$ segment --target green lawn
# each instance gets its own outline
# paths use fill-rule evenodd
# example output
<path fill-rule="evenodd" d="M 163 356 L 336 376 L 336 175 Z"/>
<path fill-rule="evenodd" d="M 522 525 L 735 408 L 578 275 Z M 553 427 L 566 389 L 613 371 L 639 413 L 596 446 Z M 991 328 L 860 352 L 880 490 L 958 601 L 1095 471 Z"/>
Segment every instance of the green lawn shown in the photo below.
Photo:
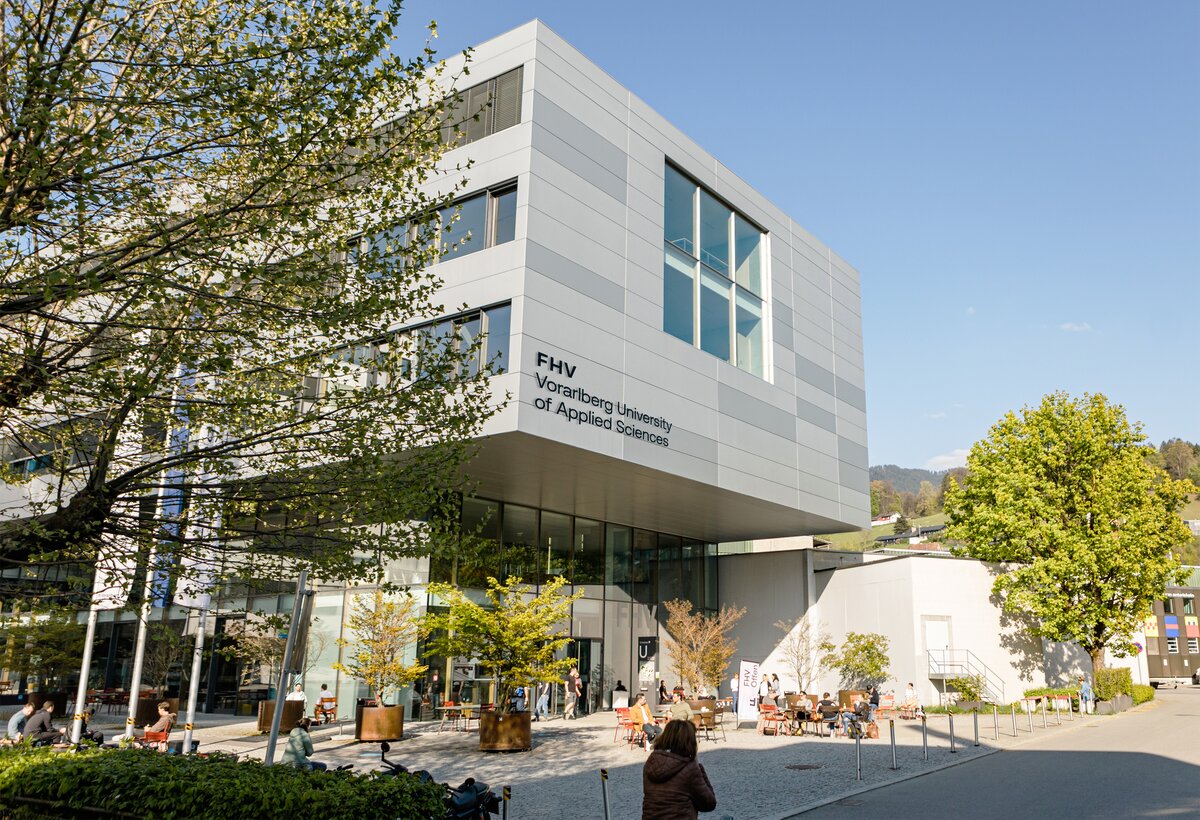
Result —
<path fill-rule="evenodd" d="M 877 536 L 892 534 L 895 526 L 890 524 L 865 530 L 816 536 L 816 537 L 830 542 L 831 546 L 839 549 L 852 550 L 863 550 L 877 546 L 874 541 Z M 915 526 L 929 526 L 945 523 L 946 516 L 943 512 L 932 515 L 913 519 L 909 523 Z"/>

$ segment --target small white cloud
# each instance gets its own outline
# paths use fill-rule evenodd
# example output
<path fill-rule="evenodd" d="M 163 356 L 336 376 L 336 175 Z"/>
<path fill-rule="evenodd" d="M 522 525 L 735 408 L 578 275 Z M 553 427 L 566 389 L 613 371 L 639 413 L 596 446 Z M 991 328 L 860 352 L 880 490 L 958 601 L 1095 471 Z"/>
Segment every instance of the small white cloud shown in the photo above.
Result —
<path fill-rule="evenodd" d="M 1087 332 L 1091 330 L 1090 324 L 1086 322 L 1067 322 L 1059 325 L 1059 329 L 1065 332 Z"/>
<path fill-rule="evenodd" d="M 935 412 L 926 414 L 926 418 L 935 420 L 939 419 L 943 419 L 947 417 L 947 413 L 943 411 L 939 411 Z"/>
<path fill-rule="evenodd" d="M 925 468 L 936 471 L 965 466 L 969 449 L 956 449 L 947 453 L 935 456 L 926 462 Z"/>
<path fill-rule="evenodd" d="M 976 315 L 976 309 L 972 306 L 966 307 L 966 315 L 971 316 Z"/>

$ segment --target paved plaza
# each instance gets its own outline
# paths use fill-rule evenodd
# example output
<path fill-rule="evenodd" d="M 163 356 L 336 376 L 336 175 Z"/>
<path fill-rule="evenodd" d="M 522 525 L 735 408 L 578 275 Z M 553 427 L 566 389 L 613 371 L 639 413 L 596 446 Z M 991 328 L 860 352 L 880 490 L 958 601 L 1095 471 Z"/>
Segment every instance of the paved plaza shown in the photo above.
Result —
<path fill-rule="evenodd" d="M 700 757 L 717 793 L 718 807 L 705 818 L 784 818 L 832 801 L 844 801 L 826 811 L 839 811 L 865 804 L 873 788 L 958 766 L 985 758 L 1009 757 L 994 752 L 1052 742 L 1064 749 L 1085 750 L 1101 730 L 1121 731 L 1179 699 L 1194 695 L 1191 711 L 1200 713 L 1200 691 L 1179 690 L 1123 716 L 1062 719 L 1060 726 L 1051 712 L 1044 729 L 1040 713 L 1031 720 L 1018 712 L 1015 737 L 1010 714 L 1000 715 L 998 740 L 990 712 L 980 716 L 980 746 L 973 746 L 973 726 L 969 715 L 955 718 L 956 753 L 950 751 L 948 718 L 931 715 L 928 724 L 928 762 L 923 758 L 920 722 L 896 721 L 898 770 L 893 770 L 885 720 L 882 739 L 862 742 L 862 781 L 856 779 L 855 742 L 844 738 L 776 737 L 757 734 L 749 722 L 739 731 L 728 730 L 725 740 L 700 741 Z M 606 712 L 567 722 L 558 719 L 533 725 L 535 749 L 526 753 L 480 753 L 476 733 L 438 732 L 436 724 L 408 724 L 405 740 L 395 743 L 389 757 L 413 769 L 428 769 L 436 779 L 456 784 L 470 775 L 493 786 L 511 785 L 510 817 L 515 820 L 604 817 L 600 769 L 608 769 L 611 818 L 635 818 L 640 812 L 642 767 L 647 752 L 614 740 L 615 714 Z M 261 758 L 266 741 L 244 717 L 200 716 L 196 735 L 205 750 L 219 749 Z M 353 763 L 357 772 L 378 768 L 379 746 L 354 742 L 351 723 L 314 730 L 316 758 L 334 765 Z M 914 787 L 927 799 L 933 782 L 921 776 Z M 852 816 L 900 816 L 877 808 L 873 813 Z M 955 817 L 976 816 L 961 806 Z"/>

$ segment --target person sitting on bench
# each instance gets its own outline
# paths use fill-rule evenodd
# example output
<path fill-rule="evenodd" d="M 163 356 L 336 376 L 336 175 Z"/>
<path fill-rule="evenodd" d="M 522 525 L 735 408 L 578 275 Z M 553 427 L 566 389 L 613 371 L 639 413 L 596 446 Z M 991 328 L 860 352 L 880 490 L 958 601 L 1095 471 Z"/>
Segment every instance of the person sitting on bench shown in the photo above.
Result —
<path fill-rule="evenodd" d="M 52 715 L 56 704 L 52 701 L 46 701 L 43 705 L 42 709 L 34 713 L 29 719 L 25 727 L 24 735 L 32 739 L 33 745 L 49 745 L 60 741 L 64 739 L 65 730 L 60 728 L 56 729 L 52 724 Z"/>

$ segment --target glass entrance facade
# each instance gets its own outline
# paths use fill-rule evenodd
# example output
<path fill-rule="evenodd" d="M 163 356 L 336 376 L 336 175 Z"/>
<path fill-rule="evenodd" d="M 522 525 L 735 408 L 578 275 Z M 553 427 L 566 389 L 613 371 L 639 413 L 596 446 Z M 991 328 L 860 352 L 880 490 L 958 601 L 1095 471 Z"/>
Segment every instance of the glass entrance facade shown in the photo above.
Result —
<path fill-rule="evenodd" d="M 588 711 L 610 707 L 612 691 L 619 680 L 631 691 L 656 689 L 658 676 L 670 677 L 670 642 L 664 628 L 666 614 L 661 602 L 674 599 L 687 599 L 698 609 L 711 612 L 718 608 L 716 545 L 677 535 L 487 499 L 466 498 L 462 508 L 462 539 L 456 555 L 431 560 L 429 580 L 450 582 L 468 590 L 483 590 L 488 576 L 508 580 L 518 577 L 534 589 L 559 574 L 568 580 L 564 592 L 584 591 L 572 610 L 569 654 L 578 660 L 585 689 L 583 704 Z M 414 714 L 421 714 L 417 703 L 488 697 L 488 684 L 478 678 L 470 660 L 427 656 L 421 661 L 430 667 L 425 679 L 414 688 Z M 561 707 L 561 691 L 554 701 Z M 639 660 L 639 644 L 645 657 Z"/>

